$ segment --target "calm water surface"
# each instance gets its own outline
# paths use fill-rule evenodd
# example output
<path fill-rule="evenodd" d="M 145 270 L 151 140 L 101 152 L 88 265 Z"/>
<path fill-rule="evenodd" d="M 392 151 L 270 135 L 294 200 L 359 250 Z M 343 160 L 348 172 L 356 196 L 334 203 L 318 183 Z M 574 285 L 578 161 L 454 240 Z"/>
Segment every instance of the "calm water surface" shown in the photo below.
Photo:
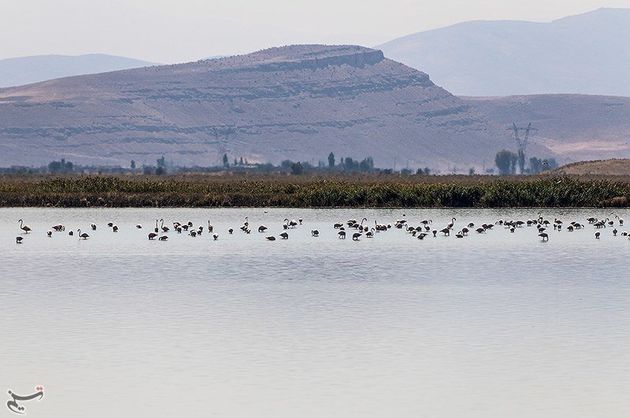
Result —
<path fill-rule="evenodd" d="M 482 417 L 630 417 L 630 276 L 628 268 L 630 241 L 605 229 L 596 241 L 592 225 L 574 233 L 550 231 L 550 242 L 541 243 L 534 228 L 521 228 L 513 234 L 502 228 L 462 239 L 439 237 L 420 241 L 395 228 L 359 242 L 338 240 L 332 223 L 354 218 L 391 223 L 405 214 L 411 225 L 432 218 L 434 227 L 444 227 L 453 216 L 457 218 L 456 228 L 470 222 L 536 218 L 538 211 L 446 210 L 316 210 L 268 209 L 192 210 L 184 209 L 0 209 L 0 387 L 27 394 L 39 383 L 45 387 L 44 400 L 25 403 L 29 416 L 64 417 Z M 166 243 L 146 239 L 155 218 L 206 225 L 209 218 L 220 235 L 216 242 L 207 234 L 195 238 L 170 232 Z M 263 223 L 277 236 L 284 218 L 304 218 L 304 225 L 289 231 L 290 240 L 268 242 L 254 230 L 249 236 L 238 230 L 246 215 L 254 228 Z M 544 217 L 584 222 L 588 216 L 609 217 L 609 210 L 543 211 Z M 61 232 L 48 239 L 45 232 L 56 222 L 87 231 L 92 237 L 85 242 Z M 34 229 L 21 246 L 16 244 L 19 217 Z M 121 228 L 115 235 L 105 224 L 111 221 Z M 309 235 L 313 228 L 321 230 L 319 239 Z M 98 225 L 97 231 L 88 230 L 91 221 Z"/>

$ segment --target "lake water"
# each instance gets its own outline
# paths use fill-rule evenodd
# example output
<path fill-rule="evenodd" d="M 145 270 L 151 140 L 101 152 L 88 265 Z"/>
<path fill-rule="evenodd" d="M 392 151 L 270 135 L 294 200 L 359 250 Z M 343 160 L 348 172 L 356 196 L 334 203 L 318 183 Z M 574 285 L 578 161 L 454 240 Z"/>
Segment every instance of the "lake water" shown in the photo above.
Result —
<path fill-rule="evenodd" d="M 542 243 L 535 228 L 522 227 L 513 234 L 499 225 L 484 235 L 474 233 L 465 238 L 430 236 L 421 241 L 396 228 L 356 242 L 338 239 L 333 223 L 353 218 L 388 224 L 404 216 L 412 226 L 427 218 L 440 229 L 456 216 L 455 231 L 468 223 L 493 223 L 499 219 L 536 219 L 537 210 L 405 210 L 179 209 L 1 209 L 0 214 L 0 386 L 23 395 L 32 393 L 36 384 L 44 385 L 45 398 L 22 403 L 29 416 L 54 417 L 495 417 L 630 417 L 630 277 L 628 266 L 630 241 L 606 228 L 597 241 L 592 224 L 576 232 L 549 230 L 550 242 Z M 209 218 L 220 236 L 216 242 L 206 233 L 196 238 L 171 232 L 167 243 L 146 239 L 156 218 L 206 225 Z M 612 217 L 609 210 L 542 210 L 545 218 L 586 223 L 587 216 Z M 268 242 L 255 228 L 264 223 L 276 237 L 285 218 L 303 218 L 305 224 L 289 231 L 290 239 Z M 20 246 L 15 243 L 21 217 L 33 230 Z M 67 235 L 70 228 L 80 228 L 92 235 L 86 242 Z M 69 228 L 48 238 L 45 232 L 57 222 Z M 238 229 L 246 215 L 253 229 L 249 236 Z M 121 228 L 114 234 L 105 224 L 114 222 Z M 320 238 L 311 237 L 310 229 L 320 229 Z"/>

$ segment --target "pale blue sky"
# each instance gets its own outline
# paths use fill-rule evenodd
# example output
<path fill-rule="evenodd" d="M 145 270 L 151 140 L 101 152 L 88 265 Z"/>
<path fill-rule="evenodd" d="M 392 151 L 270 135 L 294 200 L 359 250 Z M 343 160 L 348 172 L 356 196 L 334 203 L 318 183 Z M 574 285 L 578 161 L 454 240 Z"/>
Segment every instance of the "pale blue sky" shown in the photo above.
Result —
<path fill-rule="evenodd" d="M 163 63 L 189 61 L 209 56 L 244 53 L 268 47 L 296 43 L 348 43 L 373 46 L 400 36 L 470 20 L 512 19 L 546 21 L 603 7 L 630 7 L 630 0 L 419 0 L 169 0 L 22 0 L 3 2 L 0 17 L 3 35 L 0 39 L 0 58 L 41 54 L 81 54 L 94 52 L 128 56 Z"/>

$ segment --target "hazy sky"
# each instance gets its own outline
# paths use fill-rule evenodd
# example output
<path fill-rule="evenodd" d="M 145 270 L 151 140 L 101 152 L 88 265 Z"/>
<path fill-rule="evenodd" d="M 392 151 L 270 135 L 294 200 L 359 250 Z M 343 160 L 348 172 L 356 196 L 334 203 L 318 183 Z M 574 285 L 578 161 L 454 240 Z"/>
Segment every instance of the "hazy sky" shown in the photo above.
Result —
<path fill-rule="evenodd" d="M 164 63 L 190 61 L 209 56 L 251 52 L 263 48 L 294 43 L 348 43 L 373 46 L 403 35 L 469 20 L 484 19 L 514 19 L 544 21 L 588 11 L 601 7 L 630 7 L 630 0 L 340 0 L 27 0 L 11 1 L 2 1 L 0 20 L 3 35 L 0 39 L 0 58 L 41 54 L 80 54 L 97 52 L 126 56 Z"/>

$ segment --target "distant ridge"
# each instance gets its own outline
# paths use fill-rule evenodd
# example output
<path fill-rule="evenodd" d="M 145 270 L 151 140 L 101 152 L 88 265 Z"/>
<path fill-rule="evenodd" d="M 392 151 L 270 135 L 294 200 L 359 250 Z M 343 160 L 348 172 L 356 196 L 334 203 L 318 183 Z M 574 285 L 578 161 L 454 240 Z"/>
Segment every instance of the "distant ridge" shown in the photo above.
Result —
<path fill-rule="evenodd" d="M 60 79 L 0 91 L 0 166 L 16 164 L 35 165 L 62 158 L 78 163 L 128 166 L 131 158 L 139 164 L 153 164 L 161 156 L 176 165 L 220 165 L 224 154 L 257 162 L 279 163 L 286 159 L 305 161 L 317 164 L 333 151 L 338 159 L 373 157 L 376 165 L 382 167 L 428 167 L 441 170 L 467 172 L 470 167 L 492 166 L 496 151 L 511 145 L 509 135 L 491 124 L 468 104 L 433 84 L 427 74 L 385 58 L 381 51 L 352 45 L 295 45 L 264 50 L 250 54 L 184 64 L 151 67 Z M 550 154 L 548 150 L 538 146 L 538 155 Z"/>
<path fill-rule="evenodd" d="M 604 9 L 565 18 L 548 23 L 537 23 L 517 21 L 479 21 L 467 22 L 440 29 L 422 32 L 393 40 L 377 47 L 383 50 L 387 57 L 430 73 L 434 81 L 457 95 L 476 96 L 497 96 L 560 93 L 630 96 L 630 9 Z"/>
<path fill-rule="evenodd" d="M 101 54 L 90 54 L 77 56 L 57 55 L 46 55 L 12 58 L 0 60 L 0 88 L 24 85 L 59 78 L 71 76 L 100 73 L 119 70 L 149 66 L 154 64 L 148 62 L 124 57 Z"/>

